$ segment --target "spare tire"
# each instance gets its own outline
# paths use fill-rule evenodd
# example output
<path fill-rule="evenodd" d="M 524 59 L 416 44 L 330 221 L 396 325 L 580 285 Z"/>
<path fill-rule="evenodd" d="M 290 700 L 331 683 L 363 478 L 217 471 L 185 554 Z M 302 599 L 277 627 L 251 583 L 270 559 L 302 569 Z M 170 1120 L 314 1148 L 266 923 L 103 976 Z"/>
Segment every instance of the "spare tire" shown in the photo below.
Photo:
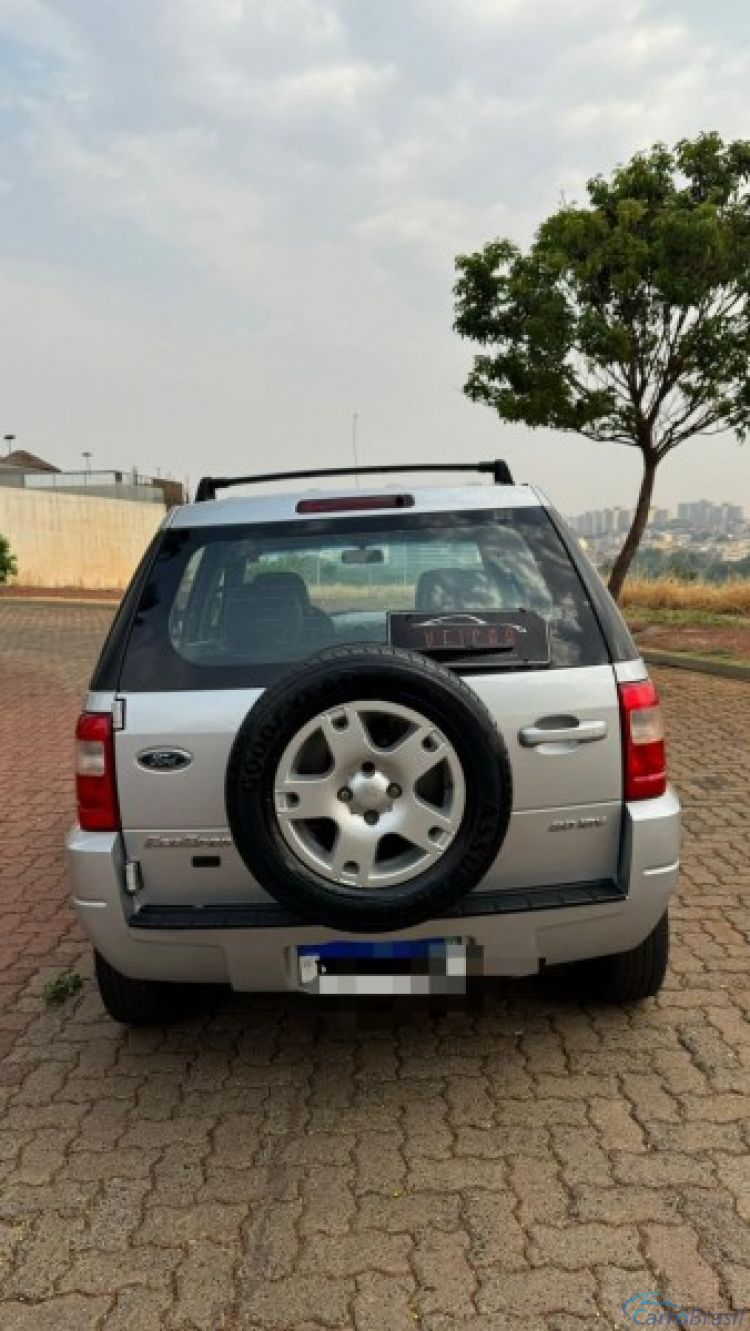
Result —
<path fill-rule="evenodd" d="M 226 777 L 226 803 L 230 830 L 240 855 L 257 881 L 277 900 L 307 920 L 343 931 L 394 931 L 437 917 L 476 885 L 491 866 L 506 835 L 512 802 L 511 768 L 505 745 L 480 698 L 457 676 L 419 653 L 378 645 L 328 649 L 287 674 L 269 688 L 245 717 L 232 747 Z"/>

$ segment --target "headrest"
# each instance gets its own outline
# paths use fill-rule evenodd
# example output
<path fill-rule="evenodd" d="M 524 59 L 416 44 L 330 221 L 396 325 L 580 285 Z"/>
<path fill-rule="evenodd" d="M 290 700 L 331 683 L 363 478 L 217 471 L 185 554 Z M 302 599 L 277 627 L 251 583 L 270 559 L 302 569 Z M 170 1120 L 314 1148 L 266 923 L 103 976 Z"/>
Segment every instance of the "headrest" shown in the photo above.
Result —
<path fill-rule="evenodd" d="M 264 571 L 256 574 L 248 586 L 251 588 L 261 586 L 264 595 L 284 597 L 294 596 L 304 608 L 309 605 L 309 593 L 305 582 L 300 574 L 292 571 Z"/>
<path fill-rule="evenodd" d="M 502 608 L 501 592 L 490 580 L 482 568 L 445 568 L 437 570 L 429 570 L 421 574 L 417 582 L 415 596 L 415 608 L 419 611 L 449 612 L 453 610 Z"/>
<path fill-rule="evenodd" d="M 268 648 L 278 645 L 298 633 L 302 625 L 306 608 L 306 591 L 303 580 L 294 573 L 269 572 L 257 575 L 250 583 L 234 589 L 229 594 L 227 602 L 226 629 L 228 640 L 237 646 L 256 644 L 264 655 Z"/>

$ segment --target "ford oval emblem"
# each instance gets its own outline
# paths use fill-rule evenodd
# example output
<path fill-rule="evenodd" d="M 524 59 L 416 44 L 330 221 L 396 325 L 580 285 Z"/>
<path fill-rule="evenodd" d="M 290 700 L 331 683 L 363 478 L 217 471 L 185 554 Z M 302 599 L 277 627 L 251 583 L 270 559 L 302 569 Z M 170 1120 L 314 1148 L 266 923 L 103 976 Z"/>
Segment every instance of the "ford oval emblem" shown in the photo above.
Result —
<path fill-rule="evenodd" d="M 138 753 L 137 762 L 143 767 L 150 771 L 161 772 L 170 772 L 183 769 L 192 762 L 192 754 L 186 750 L 170 748 L 152 748 Z"/>

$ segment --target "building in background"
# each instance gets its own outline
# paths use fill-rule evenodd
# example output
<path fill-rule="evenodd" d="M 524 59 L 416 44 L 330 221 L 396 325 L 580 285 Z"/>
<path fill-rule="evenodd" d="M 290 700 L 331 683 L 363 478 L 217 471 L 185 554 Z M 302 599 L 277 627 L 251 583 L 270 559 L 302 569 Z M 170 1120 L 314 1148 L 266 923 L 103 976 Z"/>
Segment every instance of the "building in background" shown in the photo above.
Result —
<path fill-rule="evenodd" d="M 633 517 L 633 510 L 617 507 L 588 511 L 576 517 L 569 519 L 573 529 L 578 535 L 586 537 L 597 537 L 618 534 L 625 534 L 631 525 Z"/>
<path fill-rule="evenodd" d="M 15 450 L 8 453 L 5 458 L 0 459 L 0 471 L 9 469 L 13 472 L 20 471 L 38 473 L 56 473 L 60 470 L 52 464 L 24 450 Z"/>
<path fill-rule="evenodd" d="M 750 524 L 746 520 L 742 506 L 728 502 L 718 503 L 702 499 L 678 504 L 675 515 L 667 507 L 652 507 L 638 556 L 644 556 L 644 567 L 659 568 L 659 553 L 666 559 L 677 553 L 684 564 L 684 559 L 680 552 L 689 552 L 689 559 L 708 569 L 722 563 L 733 564 L 750 557 Z M 606 569 L 610 567 L 633 520 L 634 510 L 617 507 L 587 511 L 569 519 L 571 526 L 599 566 Z M 649 566 L 648 559 L 650 554 L 655 555 Z"/>
<path fill-rule="evenodd" d="M 649 512 L 648 530 L 666 530 L 682 528 L 696 532 L 729 533 L 744 526 L 745 518 L 742 506 L 727 502 L 719 504 L 704 499 L 696 501 L 679 503 L 675 517 L 667 507 L 652 507 Z M 588 511 L 569 519 L 574 531 L 579 535 L 587 537 L 599 537 L 626 533 L 632 523 L 634 510 L 616 507 Z"/>
<path fill-rule="evenodd" d="M 184 502 L 183 485 L 168 478 L 143 476 L 136 471 L 61 471 L 52 464 L 24 450 L 16 450 L 0 461 L 0 531 L 9 541 L 18 563 L 17 584 L 28 587 L 123 590 L 167 509 Z"/>
<path fill-rule="evenodd" d="M 111 470 L 88 470 L 63 471 L 42 459 L 23 450 L 16 450 L 0 461 L 0 486 L 13 486 L 35 490 L 53 490 L 61 492 L 125 500 L 160 503 L 169 509 L 186 501 L 182 483 L 167 478 L 146 476 L 133 469 L 129 471 Z"/>
<path fill-rule="evenodd" d="M 742 506 L 727 502 L 719 504 L 704 500 L 694 502 L 680 503 L 677 510 L 677 521 L 688 526 L 705 530 L 726 532 L 743 523 L 744 515 Z"/>

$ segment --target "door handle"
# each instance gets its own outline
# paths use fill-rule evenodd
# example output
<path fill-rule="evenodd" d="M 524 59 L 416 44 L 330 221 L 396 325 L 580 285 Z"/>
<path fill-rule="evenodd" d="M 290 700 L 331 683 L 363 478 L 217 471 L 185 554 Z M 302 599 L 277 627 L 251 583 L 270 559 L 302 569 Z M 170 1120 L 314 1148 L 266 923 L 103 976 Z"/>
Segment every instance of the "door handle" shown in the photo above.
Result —
<path fill-rule="evenodd" d="M 532 747 L 550 743 L 563 743 L 572 741 L 577 743 L 597 741 L 605 738 L 607 733 L 607 723 L 602 720 L 590 720 L 568 725 L 553 726 L 533 725 L 522 728 L 519 732 L 519 740 L 523 746 Z"/>

